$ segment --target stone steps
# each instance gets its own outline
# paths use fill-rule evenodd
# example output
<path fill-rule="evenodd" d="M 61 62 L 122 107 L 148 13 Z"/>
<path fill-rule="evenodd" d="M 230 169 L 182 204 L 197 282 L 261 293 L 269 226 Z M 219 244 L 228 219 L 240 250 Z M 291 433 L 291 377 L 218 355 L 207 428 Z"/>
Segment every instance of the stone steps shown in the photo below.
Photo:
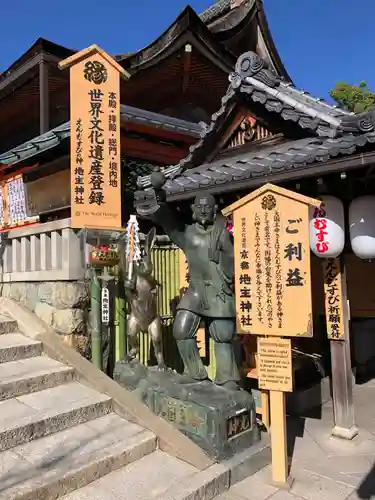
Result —
<path fill-rule="evenodd" d="M 74 369 L 45 356 L 35 356 L 37 357 L 28 358 L 0 364 L 0 401 L 49 388 L 74 380 L 75 376 Z"/>
<path fill-rule="evenodd" d="M 211 499 L 228 489 L 230 482 L 234 482 L 243 477 L 247 455 L 232 463 L 216 464 L 202 471 L 158 449 L 157 435 L 112 412 L 112 399 L 78 381 L 72 368 L 49 358 L 43 354 L 43 344 L 17 332 L 17 325 L 7 323 L 0 336 L 0 500 L 55 500 L 59 498 L 66 500 L 189 500 L 196 498 Z M 252 448 L 250 452 L 258 455 L 257 470 L 264 461 L 263 450 L 259 443 L 259 450 Z"/>
<path fill-rule="evenodd" d="M 112 402 L 111 398 L 77 381 L 74 369 L 44 355 L 42 344 L 23 335 L 17 331 L 17 323 L 0 316 L 0 500 L 54 500 L 80 488 L 103 476 L 145 456 L 156 451 L 157 439 L 154 434 L 112 412 Z"/>
<path fill-rule="evenodd" d="M 36 356 L 40 356 L 42 354 L 43 350 L 41 342 L 36 341 L 25 336 L 20 333 L 8 333 L 0 335 L 0 363 L 6 363 Z"/>
<path fill-rule="evenodd" d="M 77 382 L 73 382 L 6 400 L 0 402 L 0 452 L 21 444 L 88 421 L 107 414 L 111 411 L 111 399 L 107 396 L 100 393 Z"/>
<path fill-rule="evenodd" d="M 62 500 L 149 500 L 158 499 L 169 498 L 168 492 L 173 491 L 181 482 L 194 476 L 198 472 L 195 468 L 157 449 L 151 454 L 144 457 L 128 466 L 104 476 L 93 483 L 82 488 L 63 497 Z M 193 498 L 206 498 L 199 496 L 194 496 Z"/>
<path fill-rule="evenodd" d="M 91 421 L 21 445 L 0 453 L 0 500 L 50 500 L 60 498 L 66 494 L 84 487 L 93 481 L 124 466 L 140 459 L 144 456 L 154 452 L 156 448 L 156 437 L 150 432 L 135 424 L 130 423 L 113 412 L 105 416 Z M 139 475 L 132 479 L 139 481 Z M 105 496 L 101 500 L 107 500 Z"/>
<path fill-rule="evenodd" d="M 17 321 L 13 319 L 8 316 L 0 315 L 0 335 L 3 334 L 12 333 L 17 331 L 18 330 L 18 326 Z"/>

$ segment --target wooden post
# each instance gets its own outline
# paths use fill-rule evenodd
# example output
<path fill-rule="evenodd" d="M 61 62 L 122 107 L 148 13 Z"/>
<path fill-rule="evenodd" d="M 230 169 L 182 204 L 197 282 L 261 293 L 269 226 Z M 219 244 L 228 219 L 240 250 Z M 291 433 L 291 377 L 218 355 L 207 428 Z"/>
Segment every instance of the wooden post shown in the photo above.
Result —
<path fill-rule="evenodd" d="M 39 107 L 40 111 L 39 124 L 40 134 L 43 134 L 49 130 L 49 93 L 48 70 L 48 63 L 42 58 L 39 64 Z"/>
<path fill-rule="evenodd" d="M 285 398 L 285 392 L 292 392 L 293 388 L 292 353 L 291 340 L 287 339 L 267 337 L 258 337 L 257 342 L 258 346 L 259 376 L 259 386 L 261 390 L 269 389 L 270 401 L 271 432 L 272 464 L 272 483 L 279 487 L 289 488 L 293 480 L 289 477 L 287 445 L 286 413 Z"/>
<path fill-rule="evenodd" d="M 257 190 L 240 199 L 222 212 L 224 216 L 232 215 L 234 223 L 234 247 L 237 329 L 238 333 L 257 335 L 257 371 L 260 390 L 270 390 L 270 398 L 272 463 L 272 482 L 279 487 L 290 487 L 292 480 L 289 476 L 286 421 L 285 392 L 293 392 L 292 347 L 291 340 L 284 337 L 313 337 L 313 328 L 309 228 L 309 206 L 319 207 L 321 202 L 267 183 Z"/>
<path fill-rule="evenodd" d="M 332 371 L 332 381 L 334 424 L 332 431 L 333 436 L 348 440 L 353 439 L 358 433 L 358 429 L 355 424 L 353 398 L 353 391 L 350 346 L 349 308 L 347 296 L 347 288 L 344 258 L 342 255 L 340 259 L 335 259 L 340 270 L 338 277 L 340 281 L 341 307 L 342 322 L 341 323 L 342 333 L 339 340 L 330 337 L 331 367 Z M 329 329 L 329 319 L 327 319 L 327 325 Z"/>
<path fill-rule="evenodd" d="M 268 433 L 270 429 L 270 406 L 269 395 L 269 391 L 263 390 L 261 390 L 261 402 L 262 418 L 262 422 Z"/>
<path fill-rule="evenodd" d="M 270 395 L 271 431 L 272 468 L 272 482 L 279 487 L 291 487 L 292 480 L 289 476 L 288 458 L 287 451 L 287 440 L 286 419 L 285 392 L 271 390 L 269 393 Z"/>

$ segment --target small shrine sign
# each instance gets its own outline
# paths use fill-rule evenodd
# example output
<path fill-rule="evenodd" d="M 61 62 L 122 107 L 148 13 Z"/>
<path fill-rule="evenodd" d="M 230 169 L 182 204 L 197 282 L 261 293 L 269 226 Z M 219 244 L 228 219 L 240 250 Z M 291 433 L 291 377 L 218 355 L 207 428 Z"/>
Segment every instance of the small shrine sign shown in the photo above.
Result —
<path fill-rule="evenodd" d="M 129 78 L 128 74 L 116 61 L 94 44 L 88 48 L 58 63 L 60 69 L 70 68 L 70 80 L 71 166 L 71 211 L 72 227 L 83 228 L 121 229 L 121 165 L 120 160 L 120 77 Z"/>
<path fill-rule="evenodd" d="M 340 258 L 333 258 L 331 259 L 325 259 L 323 262 L 325 306 L 326 317 L 327 335 L 329 340 L 344 340 L 344 307 L 343 300 L 342 279 L 340 262 Z"/>
<path fill-rule="evenodd" d="M 312 303 L 309 236 L 309 206 L 319 207 L 322 202 L 271 184 L 266 184 L 223 210 L 223 215 L 233 214 L 234 226 L 235 278 L 236 295 L 237 332 L 269 336 L 308 337 L 313 336 L 312 319 Z"/>
<path fill-rule="evenodd" d="M 267 337 L 258 337 L 257 342 L 259 388 L 272 391 L 293 392 L 293 387 L 292 356 L 291 339 L 286 339 Z"/>

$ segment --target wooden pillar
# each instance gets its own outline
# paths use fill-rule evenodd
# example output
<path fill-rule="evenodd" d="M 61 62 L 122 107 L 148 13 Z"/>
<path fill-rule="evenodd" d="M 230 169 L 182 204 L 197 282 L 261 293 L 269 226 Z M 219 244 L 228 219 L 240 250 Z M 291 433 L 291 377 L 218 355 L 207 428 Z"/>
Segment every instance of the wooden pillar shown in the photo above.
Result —
<path fill-rule="evenodd" d="M 293 480 L 289 475 L 289 468 L 287 450 L 287 438 L 286 417 L 285 392 L 270 390 L 270 403 L 271 425 L 271 441 L 272 463 L 272 483 L 276 486 L 284 488 L 288 488 L 292 485 Z"/>
<path fill-rule="evenodd" d="M 328 311 L 326 306 L 327 325 L 328 333 L 330 340 L 330 345 L 331 359 L 334 425 L 332 432 L 333 436 L 348 440 L 353 439 L 358 433 L 358 429 L 355 424 L 354 414 L 352 373 L 350 347 L 350 326 L 349 322 L 350 316 L 347 294 L 347 288 L 344 255 L 339 258 L 334 260 L 339 270 L 338 279 L 338 293 L 340 294 L 341 312 L 342 319 L 340 329 L 340 339 L 335 339 L 330 336 Z M 326 293 L 326 304 L 327 302 L 327 291 Z"/>
<path fill-rule="evenodd" d="M 49 96 L 48 73 L 48 63 L 42 58 L 39 64 L 39 103 L 40 115 L 39 122 L 40 134 L 43 134 L 49 130 Z"/>

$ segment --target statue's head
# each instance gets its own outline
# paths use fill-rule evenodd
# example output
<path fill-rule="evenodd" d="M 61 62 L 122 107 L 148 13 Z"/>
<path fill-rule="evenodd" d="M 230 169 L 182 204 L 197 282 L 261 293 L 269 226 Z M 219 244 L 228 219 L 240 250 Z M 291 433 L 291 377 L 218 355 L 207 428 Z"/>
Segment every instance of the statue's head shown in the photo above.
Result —
<path fill-rule="evenodd" d="M 193 214 L 193 219 L 199 224 L 205 227 L 212 224 L 215 220 L 218 207 L 217 206 L 215 199 L 211 194 L 207 193 L 202 193 L 196 197 L 192 206 L 191 207 Z"/>

